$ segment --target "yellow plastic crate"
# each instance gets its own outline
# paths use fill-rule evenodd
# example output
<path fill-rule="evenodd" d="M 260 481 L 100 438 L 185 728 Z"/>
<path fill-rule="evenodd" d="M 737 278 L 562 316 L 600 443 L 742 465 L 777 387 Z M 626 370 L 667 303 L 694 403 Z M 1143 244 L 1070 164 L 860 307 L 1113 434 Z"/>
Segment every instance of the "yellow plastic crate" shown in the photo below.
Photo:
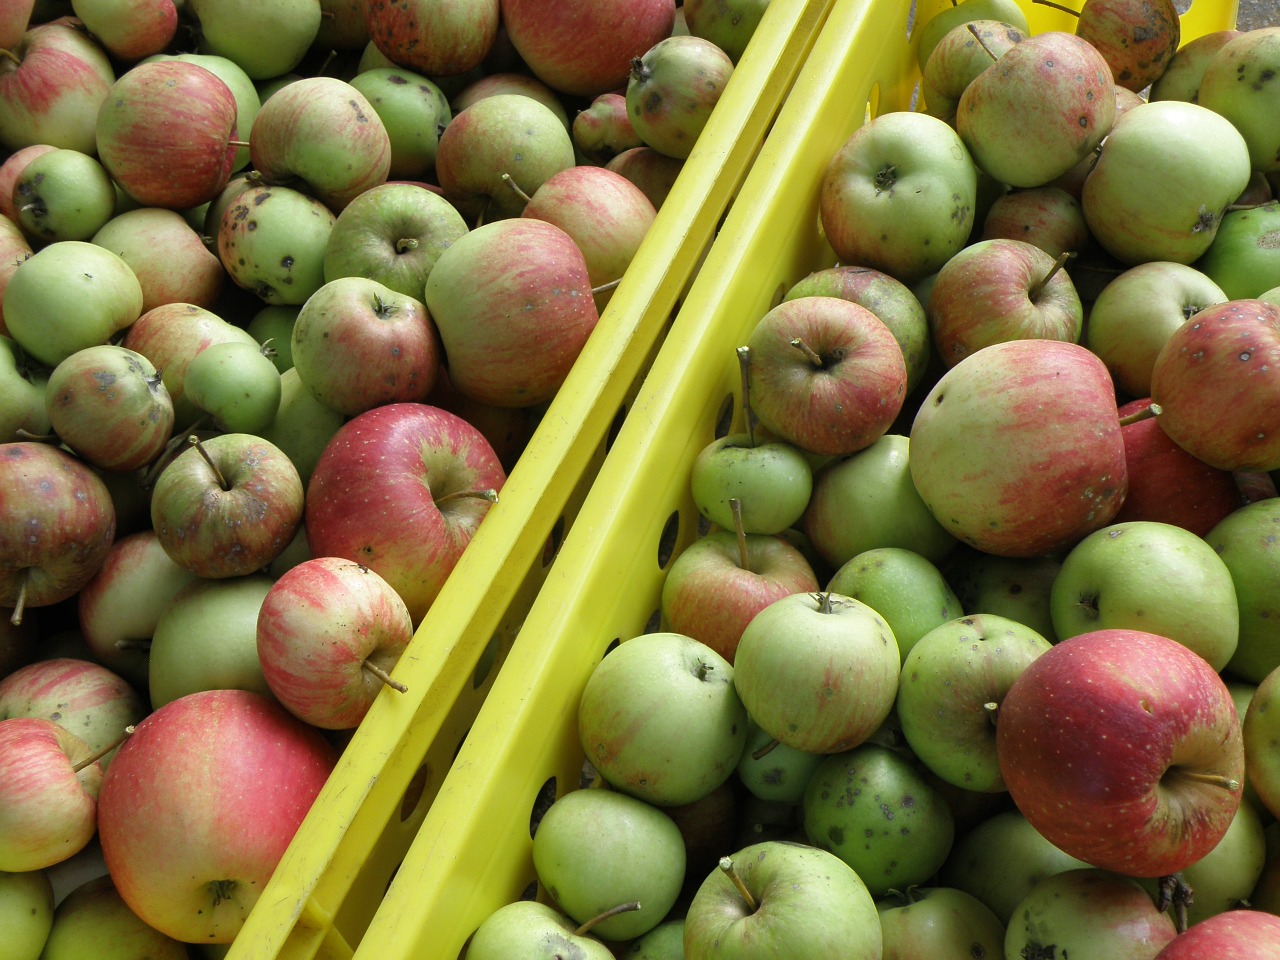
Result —
<path fill-rule="evenodd" d="M 734 349 L 790 286 L 813 270 L 833 265 L 836 258 L 821 236 L 816 203 L 826 164 L 843 142 L 868 116 L 910 107 L 919 72 L 909 27 L 948 5 L 948 0 L 920 0 L 914 16 L 906 0 L 838 0 L 704 262 L 491 690 L 356 953 L 367 960 L 461 957 L 471 933 L 494 909 L 537 890 L 531 855 L 531 819 L 556 797 L 579 786 L 584 759 L 576 730 L 576 704 L 588 677 L 610 645 L 655 628 L 662 584 L 673 557 L 697 536 L 698 516 L 687 489 L 691 466 L 732 401 L 735 411 L 739 377 Z M 1183 18 L 1183 39 L 1235 25 L 1236 0 L 1196 0 Z M 1071 16 L 1025 1 L 1034 32 L 1072 28 Z"/>
<path fill-rule="evenodd" d="M 322 957 L 343 960 L 352 956 L 470 727 L 577 511 L 688 287 L 835 0 L 773 0 L 637 255 L 571 373 L 544 416 L 491 511 L 421 625 L 394 674 L 409 692 L 384 691 L 350 740 L 338 764 L 228 954 L 231 960 Z"/>

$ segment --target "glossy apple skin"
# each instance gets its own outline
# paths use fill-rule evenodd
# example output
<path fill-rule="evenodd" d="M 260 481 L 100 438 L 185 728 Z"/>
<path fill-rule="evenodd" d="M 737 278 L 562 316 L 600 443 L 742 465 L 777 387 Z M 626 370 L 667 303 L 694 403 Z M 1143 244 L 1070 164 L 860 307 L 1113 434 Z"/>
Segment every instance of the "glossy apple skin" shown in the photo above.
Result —
<path fill-rule="evenodd" d="M 1162 408 L 1158 418 L 1163 429 L 1178 445 L 1211 466 L 1230 471 L 1268 471 L 1280 467 L 1280 307 L 1260 300 L 1235 300 L 1205 308 L 1172 333 L 1157 356 L 1151 380 L 1151 400 Z"/>
<path fill-rule="evenodd" d="M 73 596 L 100 568 L 114 539 L 116 524 L 114 504 L 104 483 L 87 465 L 55 446 L 37 442 L 20 441 L 0 445 L 0 606 L 8 608 L 17 604 L 22 584 L 26 580 L 25 606 L 47 606 Z"/>
<path fill-rule="evenodd" d="M 1015 681 L 1001 704 L 997 728 L 997 754 L 1002 775 L 1017 806 L 1037 830 L 1064 851 L 1098 867 L 1137 877 L 1165 877 L 1195 862 L 1216 845 L 1227 830 L 1240 802 L 1245 763 L 1241 727 L 1231 695 L 1217 673 L 1198 655 L 1168 638 L 1133 630 L 1100 630 L 1063 640 L 1031 663 Z M 1218 782 L 1199 781 L 1179 773 L 1216 777 Z"/>
<path fill-rule="evenodd" d="M 331 771 L 336 757 L 328 741 L 262 695 L 240 690 L 216 690 L 192 694 L 171 702 L 149 715 L 122 747 L 102 780 L 98 825 L 104 860 L 123 899 L 144 921 L 172 937 L 188 942 L 227 943 L 234 938 Z"/>
<path fill-rule="evenodd" d="M 1155 960 L 1255 960 L 1280 953 L 1280 917 L 1262 910 L 1241 908 L 1224 912 L 1196 923 L 1172 940 L 1156 955 Z"/>
<path fill-rule="evenodd" d="M 390 583 L 405 601 L 416 624 L 421 620 L 487 513 L 491 502 L 478 496 L 454 496 L 443 509 L 437 501 L 445 496 L 501 489 L 506 477 L 491 447 L 478 430 L 460 418 L 430 405 L 409 403 L 379 406 L 350 420 L 338 430 L 321 455 L 307 488 L 305 527 L 312 555 L 341 557 L 368 566 Z"/>

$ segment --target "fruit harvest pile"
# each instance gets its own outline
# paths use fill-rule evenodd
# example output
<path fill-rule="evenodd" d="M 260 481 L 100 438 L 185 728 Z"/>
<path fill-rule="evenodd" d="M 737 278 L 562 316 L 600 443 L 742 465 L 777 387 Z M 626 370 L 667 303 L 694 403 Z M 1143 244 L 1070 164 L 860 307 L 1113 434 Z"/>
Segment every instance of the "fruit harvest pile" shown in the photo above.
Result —
<path fill-rule="evenodd" d="M 479 922 L 461 956 L 667 959 L 1280 958 L 1280 615 L 1280 493 L 1280 26 L 1183 37 L 1174 0 L 1082 0 L 1075 31 L 1033 31 L 1032 0 L 919 3 L 916 109 L 872 114 L 827 161 L 813 218 L 836 261 L 781 290 L 733 354 L 740 382 L 716 434 L 682 478 L 701 518 L 700 535 L 671 559 L 653 629 L 613 645 L 569 708 L 586 763 L 584 786 L 549 799 L 530 826 L 536 886 Z M 0 15 L 0 608 L 0 960 L 70 957 L 113 938 L 146 940 L 154 956 L 245 955 L 254 945 L 235 939 L 373 701 L 404 694 L 395 667 L 506 483 L 648 233 L 764 14 L 766 0 L 17 0 Z"/>

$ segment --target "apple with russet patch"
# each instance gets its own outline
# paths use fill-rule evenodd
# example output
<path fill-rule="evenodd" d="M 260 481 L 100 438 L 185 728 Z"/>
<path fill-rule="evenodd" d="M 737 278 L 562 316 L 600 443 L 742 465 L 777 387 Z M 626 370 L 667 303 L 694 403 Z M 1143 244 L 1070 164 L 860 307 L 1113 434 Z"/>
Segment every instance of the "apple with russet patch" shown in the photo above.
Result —
<path fill-rule="evenodd" d="M 675 35 L 658 41 L 641 56 L 633 59 L 625 93 L 628 117 L 634 130 L 644 144 L 665 155 L 680 159 L 687 159 L 733 74 L 734 64 L 728 54 L 714 43 L 694 35 Z"/>

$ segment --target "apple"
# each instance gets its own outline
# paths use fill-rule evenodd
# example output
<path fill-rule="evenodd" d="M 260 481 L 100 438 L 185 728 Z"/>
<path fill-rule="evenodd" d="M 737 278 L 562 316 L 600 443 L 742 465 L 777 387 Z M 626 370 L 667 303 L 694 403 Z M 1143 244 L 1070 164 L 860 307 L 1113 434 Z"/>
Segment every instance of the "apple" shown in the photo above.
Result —
<path fill-rule="evenodd" d="M 75 150 L 55 149 L 32 159 L 24 168 L 14 184 L 12 198 L 18 225 L 34 241 L 41 244 L 62 240 L 89 240 L 113 215 L 116 205 L 115 187 L 103 166 L 93 157 Z"/>
<path fill-rule="evenodd" d="M 675 0 L 567 0 L 553 9 L 538 0 L 501 0 L 502 21 L 514 49 L 537 77 L 561 93 L 588 98 L 625 87 L 633 58 L 639 58 L 652 47 L 672 34 L 676 11 Z"/>
<path fill-rule="evenodd" d="M 1151 85 L 1148 100 L 1178 100 L 1197 103 L 1199 89 L 1205 69 L 1221 47 L 1240 34 L 1239 30 L 1229 29 L 1212 31 L 1190 39 L 1178 49 L 1168 61 L 1164 73 Z"/>
<path fill-rule="evenodd" d="M 0 165 L 0 212 L 11 222 L 16 221 L 17 213 L 13 198 L 14 187 L 26 166 L 35 158 L 59 148 L 46 144 L 33 144 L 13 152 Z"/>
<path fill-rule="evenodd" d="M 106 343 L 140 317 L 143 293 L 136 277 L 126 263 L 115 254 L 87 242 L 67 240 L 48 244 L 23 263 L 10 279 L 4 293 L 4 319 L 10 336 L 32 357 L 52 368 L 83 347 Z"/>
<path fill-rule="evenodd" d="M 737 501 L 741 525 L 746 533 L 777 534 L 794 525 L 801 517 L 810 499 L 812 488 L 812 468 L 802 452 L 792 444 L 776 440 L 758 439 L 752 433 L 732 433 L 716 439 L 702 449 L 695 458 L 690 471 L 690 489 L 699 513 L 714 525 L 731 530 L 735 528 L 734 501 Z"/>
<path fill-rule="evenodd" d="M 315 557 L 290 568 L 273 583 L 262 602 L 256 625 L 257 653 L 267 685 L 279 701 L 295 716 L 322 729 L 353 729 L 362 720 L 412 638 L 413 626 L 407 606 L 384 579 L 367 567 L 339 558 Z"/>
<path fill-rule="evenodd" d="M 816 591 L 820 587 L 814 571 L 803 553 L 780 536 L 744 533 L 741 540 L 732 530 L 719 530 L 696 539 L 673 560 L 662 587 L 660 607 L 665 627 L 704 643 L 732 665 L 742 632 L 753 617 L 768 604 L 790 594 Z"/>
<path fill-rule="evenodd" d="M 1246 960 L 1280 949 L 1280 917 L 1255 909 L 1237 908 L 1200 921 L 1168 942 L 1154 960 Z"/>
<path fill-rule="evenodd" d="M 903 406 L 906 389 L 906 367 L 901 348 L 889 328 L 869 310 L 843 298 L 814 296 L 786 300 L 765 313 L 747 336 L 752 407 L 761 424 L 775 435 L 808 452 L 827 456 L 846 455 L 865 449 L 886 433 Z"/>
<path fill-rule="evenodd" d="M 1275 597 L 1276 586 L 1280 581 L 1280 557 L 1273 556 L 1274 544 L 1269 533 L 1280 520 L 1280 498 L 1269 498 L 1243 506 L 1223 518 L 1204 536 L 1230 570 L 1236 591 L 1240 626 L 1239 639 L 1236 651 L 1225 670 L 1229 676 L 1256 684 L 1262 682 L 1280 663 L 1280 649 L 1277 645 Z"/>
<path fill-rule="evenodd" d="M 730 0 L 723 2 L 716 0 L 692 0 L 682 4 L 681 8 L 689 33 L 714 43 L 728 54 L 735 64 L 740 60 L 763 17 L 769 0 Z"/>
<path fill-rule="evenodd" d="M 676 35 L 658 41 L 640 57 L 633 59 L 625 93 L 627 112 L 633 128 L 644 144 L 666 155 L 680 159 L 688 157 L 732 75 L 735 66 L 728 54 L 712 42 L 693 35 Z"/>
<path fill-rule="evenodd" d="M 1158 101 L 1135 106 L 1116 123 L 1083 185 L 1081 201 L 1089 231 L 1107 252 L 1129 266 L 1157 260 L 1192 263 L 1210 247 L 1225 209 L 1242 193 L 1250 179 L 1251 165 L 1246 141 L 1228 120 L 1203 106 L 1177 101 Z"/>
<path fill-rule="evenodd" d="M 1027 33 L 1013 23 L 992 19 L 978 19 L 956 24 L 937 40 L 921 69 L 921 93 L 924 99 L 924 113 L 953 123 L 961 96 L 971 82 L 1017 43 L 1026 38 Z M 921 30 L 932 31 L 932 21 Z"/>
<path fill-rule="evenodd" d="M 942 39 L 956 27 L 981 20 L 991 20 L 1008 23 L 1025 35 L 1031 34 L 1024 8 L 1015 0 L 962 0 L 949 6 L 944 5 L 921 25 L 918 52 L 918 65 L 922 74 L 933 51 Z"/>
<path fill-rule="evenodd" d="M 927 882 L 945 862 L 955 835 L 954 817 L 942 794 L 927 781 L 911 760 L 895 750 L 873 743 L 865 743 L 851 750 L 826 757 L 809 778 L 803 800 L 804 830 L 811 843 L 836 855 L 856 871 L 873 897 Z"/>
<path fill-rule="evenodd" d="M 151 638 L 147 689 L 152 710 L 190 694 L 206 690 L 249 690 L 264 696 L 272 696 L 256 648 L 256 622 L 274 581 L 264 574 L 258 573 L 214 580 L 198 578 L 179 589 L 160 615 Z"/>
<path fill-rule="evenodd" d="M 792 960 L 823 960 L 837 955 L 848 960 L 876 960 L 882 956 L 882 938 L 874 902 L 863 880 L 839 858 L 822 849 L 798 843 L 767 841 L 745 847 L 722 860 L 720 869 L 711 872 L 695 892 L 686 912 L 683 950 L 686 960 L 706 960 L 733 955 L 741 960 L 763 960 L 782 951 Z"/>
<path fill-rule="evenodd" d="M 51 426 L 64 444 L 90 463 L 107 470 L 128 471 L 145 467 L 159 455 L 169 441 L 174 421 L 173 405 L 159 373 L 144 355 L 123 347 L 107 344 L 80 349 L 59 363 L 50 374 L 46 389 L 47 412 Z"/>
<path fill-rule="evenodd" d="M 109 875 L 101 875 L 85 881 L 67 893 L 59 903 L 41 957 L 45 960 L 75 960 L 90 951 L 101 960 L 128 960 L 142 955 L 152 960 L 188 960 L 188 947 L 147 925 L 124 903 Z"/>
<path fill-rule="evenodd" d="M 291 369 L 280 375 L 280 399 L 274 418 L 258 435 L 283 451 L 294 465 L 305 488 L 325 447 L 347 418 L 317 401 L 302 383 L 296 370 Z"/>
<path fill-rule="evenodd" d="M 94 834 L 97 803 L 103 771 L 92 750 L 82 739 L 48 718 L 18 717 L 0 721 L 0 824 L 0 870 L 11 873 L 40 870 L 67 859 L 85 847 Z"/>
<path fill-rule="evenodd" d="M 733 683 L 750 717 L 772 736 L 795 749 L 812 753 L 833 753 L 850 750 L 867 740 L 889 715 L 897 690 L 900 659 L 896 640 L 884 619 L 870 607 L 855 599 L 829 593 L 796 593 L 775 601 L 755 615 L 741 635 L 734 663 Z"/>
<path fill-rule="evenodd" d="M 113 57 L 121 61 L 132 62 L 163 51 L 169 46 L 177 31 L 179 23 L 178 10 L 174 0 L 72 0 L 71 7 L 89 33 L 93 35 Z"/>
<path fill-rule="evenodd" d="M 166 303 L 188 303 L 207 308 L 213 308 L 222 289 L 225 274 L 217 256 L 205 245 L 200 236 L 178 212 L 161 208 L 145 207 L 119 213 L 107 222 L 90 238 L 92 242 L 113 252 L 127 263 L 137 278 L 143 293 L 142 313 Z"/>
<path fill-rule="evenodd" d="M 595 97 L 588 106 L 576 113 L 571 124 L 571 136 L 576 149 L 590 162 L 603 165 L 626 150 L 642 146 L 643 142 L 636 133 L 626 112 L 626 99 L 624 94 L 606 92 Z"/>
<path fill-rule="evenodd" d="M 391 152 L 388 176 L 392 179 L 415 179 L 433 176 L 439 137 L 452 118 L 452 110 L 444 94 L 436 84 L 426 77 L 406 70 L 382 68 L 360 72 L 349 83 L 365 97 L 377 113 L 387 132 Z"/>
<path fill-rule="evenodd" d="M 966 245 L 974 223 L 977 198 L 977 172 L 969 152 L 955 130 L 936 117 L 897 110 L 877 116 L 854 131 L 831 159 L 823 178 L 819 200 L 820 221 L 827 239 L 840 261 L 876 268 L 909 285 L 937 271 L 948 259 Z"/>
<path fill-rule="evenodd" d="M 1174 331 L 1201 310 L 1229 299 L 1219 286 L 1199 269 L 1185 264 L 1167 261 L 1152 261 L 1128 268 L 1107 282 L 1091 305 L 1083 343 L 1105 362 L 1120 390 L 1132 397 L 1150 396 L 1151 373 L 1159 352 Z"/>
<path fill-rule="evenodd" d="M 1198 860 L 1222 839 L 1239 805 L 1245 761 L 1240 725 L 1230 693 L 1217 673 L 1197 654 L 1173 640 L 1138 630 L 1099 630 L 1062 640 L 1027 666 L 1011 686 L 1002 702 L 996 727 L 996 745 L 1001 773 L 1017 807 L 1052 844 L 1092 865 L 1131 876 L 1155 877 L 1173 874 Z"/>
<path fill-rule="evenodd" d="M 480 66 L 493 47 L 498 33 L 500 17 L 498 0 L 451 0 L 441 3 L 418 0 L 395 2 L 388 0 L 369 0 L 365 5 L 365 27 L 373 45 L 394 63 L 428 76 L 447 77 L 465 73 Z"/>
<path fill-rule="evenodd" d="M 340 557 L 368 566 L 390 583 L 407 605 L 415 625 L 419 623 L 476 531 L 506 478 L 489 441 L 465 420 L 430 405 L 407 403 L 382 405 L 357 416 L 338 429 L 323 451 L 307 486 L 305 527 L 311 555 Z"/>
<path fill-rule="evenodd" d="M 400 294 L 421 300 L 428 275 L 442 252 L 468 231 L 467 225 L 455 208 L 441 196 L 426 187 L 410 183 L 389 182 L 369 189 L 350 202 L 338 216 L 329 235 L 322 263 L 325 281 L 354 276 L 376 280 Z"/>
<path fill-rule="evenodd" d="M 258 91 L 253 81 L 237 63 L 223 56 L 205 53 L 180 53 L 172 55 L 172 59 L 186 61 L 203 67 L 222 79 L 231 91 L 236 101 L 236 130 L 241 144 L 237 147 L 231 170 L 237 171 L 247 166 L 250 158 L 248 146 L 243 140 L 248 135 L 261 104 Z M 170 55 L 159 55 L 160 59 Z"/>
<path fill-rule="evenodd" d="M 1272 25 L 1263 28 L 1243 31 L 1223 45 L 1208 62 L 1202 75 L 1197 98 L 1199 104 L 1224 117 L 1242 136 L 1248 148 L 1252 169 L 1265 172 L 1280 171 L 1280 139 L 1272 123 L 1278 99 L 1267 83 L 1280 63 L 1280 27 Z"/>
<path fill-rule="evenodd" d="M 54 892 L 46 872 L 42 870 L 17 872 L 0 872 L 0 936 L 5 944 L 7 957 L 13 960 L 29 960 L 40 957 L 52 926 L 54 914 Z"/>
<path fill-rule="evenodd" d="M 571 124 L 561 95 L 537 78 L 524 72 L 490 72 L 477 77 L 448 99 L 453 111 L 457 113 L 479 100 L 499 94 L 519 94 L 538 101 L 549 108 L 571 133 Z"/>
<path fill-rule="evenodd" d="M 1078 343 L 1083 327 L 1083 307 L 1072 280 L 1061 268 L 1065 255 L 1056 260 L 1046 252 L 1026 241 L 1000 238 L 976 241 L 955 254 L 939 270 L 930 289 L 927 310 L 937 355 L 949 366 L 990 344 L 1020 339 L 1044 339 Z"/>
<path fill-rule="evenodd" d="M 148 647 L 162 613 L 179 590 L 196 576 L 170 559 L 153 531 L 149 528 L 119 538 L 113 543 L 97 573 L 76 594 L 78 624 L 83 637 L 95 659 L 144 690 L 148 681 Z"/>
<path fill-rule="evenodd" d="M 268 442 L 250 434 L 221 434 L 190 446 L 165 467 L 153 487 L 150 509 L 152 525 L 164 549 L 177 563 L 202 578 L 215 579 L 244 576 L 263 568 L 290 542 L 302 521 L 304 491 L 296 469 L 283 452 Z"/>
<path fill-rule="evenodd" d="M 565 379 L 598 321 L 585 259 L 573 239 L 556 225 L 532 218 L 517 218 L 484 224 L 462 236 L 440 255 L 426 282 L 424 301 L 440 335 L 451 384 L 464 396 L 498 406 L 523 408 L 551 400 Z"/>
<path fill-rule="evenodd" d="M 623 902 L 637 901 L 640 907 L 598 922 L 591 928 L 597 937 L 612 941 L 626 941 L 645 934 L 661 922 L 678 898 L 685 876 L 686 858 L 685 843 L 675 821 L 661 809 L 626 794 L 604 789 L 583 789 L 567 792 L 550 805 L 533 835 L 532 860 L 540 883 L 563 913 L 582 924 Z"/>
<path fill-rule="evenodd" d="M 996 731 L 999 724 L 1000 704 L 1010 687 L 1027 666 L 1053 646 L 1050 642 L 1027 626 L 994 614 L 977 613 L 945 622 L 922 636 L 903 661 L 895 710 L 908 745 L 923 764 L 944 781 L 970 791 L 996 793 L 1006 790 L 996 753 Z"/>
<path fill-rule="evenodd" d="M 827 583 L 826 590 L 857 599 L 871 607 L 885 619 L 897 640 L 900 657 L 904 660 L 917 642 L 934 628 L 961 616 L 961 603 L 936 566 L 923 556 L 901 547 L 880 547 L 867 550 L 852 557 L 837 569 Z"/>
<path fill-rule="evenodd" d="M 199 65 L 174 59 L 137 64 L 119 78 L 103 101 L 96 123 L 96 147 L 103 164 L 125 193 L 142 205 L 178 209 L 197 206 L 216 197 L 229 179 L 237 147 L 230 142 L 236 138 L 237 103 L 229 87 L 215 74 Z"/>
<path fill-rule="evenodd" d="M 226 943 L 233 940 L 335 764 L 334 749 L 315 731 L 260 695 L 235 689 L 190 694 L 152 712 L 127 740 L 104 776 L 98 811 L 98 826 L 104 860 L 121 897 L 143 921 L 173 938 L 187 942 Z M 215 804 L 218 816 L 210 815 L 209 804 Z"/>
<path fill-rule="evenodd" d="M 333 212 L 319 200 L 289 187 L 259 185 L 245 188 L 225 209 L 216 228 L 217 253 L 228 274 L 237 286 L 251 291 L 265 303 L 276 305 L 300 305 L 324 284 L 324 257 L 336 218 Z"/>
<path fill-rule="evenodd" d="M 806 784 L 826 755 L 799 751 L 776 740 L 749 718 L 747 739 L 736 770 L 737 780 L 751 795 L 761 801 L 797 806 L 802 802 Z"/>
<path fill-rule="evenodd" d="M 891 432 L 852 456 L 831 461 L 815 473 L 812 493 L 802 521 L 803 530 L 817 554 L 834 570 L 867 550 L 884 547 L 899 547 L 912 551 L 937 564 L 957 546 L 957 540 L 936 520 L 920 496 L 911 478 L 909 437 Z"/>
<path fill-rule="evenodd" d="M 45 400 L 48 371 L 31 364 L 14 341 L 0 334 L 0 387 L 6 398 L 6 405 L 0 413 L 0 442 L 6 443 L 24 438 L 21 432 L 36 437 L 48 435 L 51 431 Z"/>
<path fill-rule="evenodd" d="M 1280 261 L 1274 249 L 1275 240 L 1280 227 L 1280 201 L 1270 200 L 1257 205 L 1230 209 L 1224 214 L 1213 242 L 1205 253 L 1196 263 L 1196 267 L 1218 285 L 1230 299 L 1256 298 L 1280 283 Z"/>
<path fill-rule="evenodd" d="M 606 168 L 621 174 L 641 189 L 657 209 L 661 208 L 684 164 L 683 160 L 667 156 L 647 146 L 637 146 L 622 151 L 605 164 Z"/>
<path fill-rule="evenodd" d="M 281 393 L 280 377 L 274 361 L 267 355 L 270 349 L 235 341 L 209 345 L 190 360 L 184 379 L 184 396 L 195 408 L 207 414 L 217 430 L 233 433 L 260 434 L 274 419 L 278 409 Z"/>
<path fill-rule="evenodd" d="M 1122 504 L 1128 485 L 1123 443 L 1111 378 L 1100 360 L 1078 344 L 1048 340 L 1019 340 L 991 345 L 972 354 L 947 371 L 921 403 L 911 429 L 910 473 L 921 498 L 946 530 L 980 551 L 1007 556 L 1038 556 L 1062 549 L 1110 522 Z"/>
<path fill-rule="evenodd" d="M 1076 254 L 1087 246 L 1090 239 L 1082 208 L 1077 197 L 1056 186 L 1050 185 L 1010 191 L 996 198 L 989 208 L 983 222 L 982 240 L 1004 238 L 1025 241 L 1038 247 L 1056 259 L 1065 254 Z"/>
<path fill-rule="evenodd" d="M 28 28 L 35 5 L 35 0 L 15 0 L 3 10 L 3 17 L 0 21 L 0 46 L 9 49 L 17 45 Z"/>
<path fill-rule="evenodd" d="M 613 960 L 614 953 L 585 928 L 551 906 L 535 900 L 517 900 L 500 907 L 488 916 L 475 931 L 467 947 L 463 960 L 510 960 L 524 956 L 536 957 L 539 952 L 556 951 L 579 960 Z"/>
<path fill-rule="evenodd" d="M 734 687 L 734 667 L 708 646 L 678 633 L 660 632 L 633 637 L 608 653 L 592 671 L 579 698 L 577 728 L 585 755 L 606 782 L 615 789 L 662 807 L 691 803 L 709 794 L 732 775 L 746 738 L 746 713 Z"/>
<path fill-rule="evenodd" d="M 1006 957 L 1037 956 L 1046 951 L 1065 952 L 1067 956 L 1103 956 L 1120 960 L 1147 960 L 1156 957 L 1162 946 L 1174 938 L 1178 930 L 1168 912 L 1160 910 L 1150 895 L 1136 880 L 1093 868 L 1076 868 L 1044 878 L 1022 899 L 1009 923 L 1004 941 Z"/>
<path fill-rule="evenodd" d="M 910 960 L 914 957 L 929 957 L 933 960 L 971 960 L 978 957 L 999 957 L 1003 951 L 1005 926 L 988 907 L 975 897 L 961 890 L 939 886 L 927 886 L 910 890 L 897 897 L 879 901 L 878 907 L 884 944 L 884 960 Z"/>
<path fill-rule="evenodd" d="M 298 180 L 336 214 L 361 193 L 387 181 L 391 160 L 391 144 L 385 125 L 367 98 L 355 86 L 333 77 L 302 77 L 262 103 L 249 134 L 251 163 L 268 183 L 292 183 Z"/>
<path fill-rule="evenodd" d="M 0 444 L 0 606 L 12 608 L 11 619 L 15 625 L 21 621 L 24 608 L 47 606 L 70 598 L 93 577 L 103 562 L 115 537 L 115 511 L 109 494 L 101 479 L 85 464 L 56 446 L 37 442 L 22 441 Z"/>
<path fill-rule="evenodd" d="M 260 80 L 278 77 L 288 73 L 300 64 L 317 35 L 322 22 L 323 10 L 318 0 L 184 0 L 184 12 L 196 21 L 201 39 L 201 52 L 221 56 L 234 61 L 251 79 Z"/>
<path fill-rule="evenodd" d="M 683 960 L 684 919 L 680 918 L 665 921 L 632 943 L 622 955 L 627 960 Z"/>
<path fill-rule="evenodd" d="M 118 743 L 123 730 L 140 721 L 148 711 L 141 697 L 128 680 L 99 664 L 72 658 L 54 657 L 23 666 L 0 680 L 0 720 L 15 717 L 41 717 L 54 721 L 82 739 L 95 754 Z M 114 753 L 100 755 L 99 762 L 103 769 L 107 768 Z"/>
<path fill-rule="evenodd" d="M 1269 470 L 1280 467 L 1280 423 L 1275 423 L 1274 369 L 1280 358 L 1280 307 L 1258 300 L 1233 300 L 1203 309 L 1171 334 L 1157 356 L 1152 373 L 1151 400 L 1160 407 L 1159 424 L 1180 447 L 1211 466 L 1230 471 Z"/>
<path fill-rule="evenodd" d="M 1091 0 L 1081 9 L 1075 33 L 1099 51 L 1108 64 L 1117 85 L 1134 92 L 1142 91 L 1160 78 L 1180 45 L 1181 31 L 1179 12 L 1173 0 L 1147 0 L 1140 4 L 1119 0 Z"/>
<path fill-rule="evenodd" d="M 0 146 L 11 152 L 36 145 L 74 149 L 87 154 L 95 153 L 95 124 L 100 104 L 104 101 L 116 77 L 111 62 L 99 44 L 80 29 L 73 17 L 61 17 L 47 22 L 37 22 L 28 29 L 0 65 Z"/>

